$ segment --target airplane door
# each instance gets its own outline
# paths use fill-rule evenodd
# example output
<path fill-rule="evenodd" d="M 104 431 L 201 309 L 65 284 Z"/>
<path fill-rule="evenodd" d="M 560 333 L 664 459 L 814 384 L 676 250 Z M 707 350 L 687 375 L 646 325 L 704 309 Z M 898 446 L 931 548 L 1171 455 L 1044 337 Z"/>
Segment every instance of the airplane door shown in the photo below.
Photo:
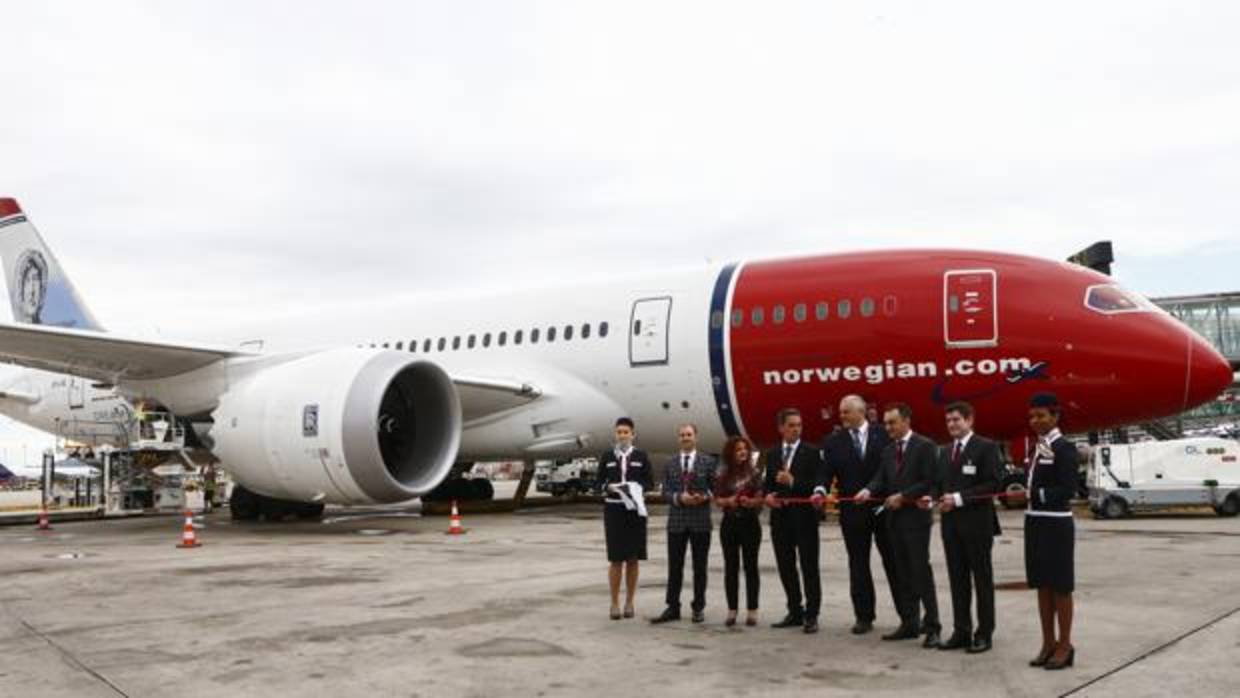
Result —
<path fill-rule="evenodd" d="M 70 378 L 67 386 L 68 398 L 68 405 L 70 409 L 79 409 L 84 407 L 85 401 L 85 392 L 86 384 L 85 380 L 77 378 Z"/>
<path fill-rule="evenodd" d="M 985 347 L 998 346 L 997 309 L 997 279 L 995 270 L 952 270 L 944 274 L 944 329 L 946 346 L 950 348 Z"/>
<path fill-rule="evenodd" d="M 629 330 L 631 366 L 667 365 L 669 358 L 669 331 L 672 297 L 657 297 L 637 300 L 633 305 Z"/>

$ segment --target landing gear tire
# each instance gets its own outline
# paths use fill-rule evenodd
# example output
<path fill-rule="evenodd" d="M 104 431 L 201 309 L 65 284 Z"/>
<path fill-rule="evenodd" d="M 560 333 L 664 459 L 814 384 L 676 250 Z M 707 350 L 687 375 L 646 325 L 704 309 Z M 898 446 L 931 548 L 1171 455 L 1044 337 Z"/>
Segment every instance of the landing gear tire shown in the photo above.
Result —
<path fill-rule="evenodd" d="M 325 505 L 321 503 L 304 503 L 299 505 L 296 512 L 296 516 L 299 520 L 310 521 L 318 520 L 322 519 L 325 509 Z"/>
<path fill-rule="evenodd" d="M 478 501 L 491 501 L 494 497 L 494 487 L 490 481 L 484 478 L 478 478 L 469 481 L 470 487 L 471 498 Z"/>
<path fill-rule="evenodd" d="M 476 501 L 494 499 L 494 488 L 491 482 L 483 478 L 466 479 L 462 478 L 454 478 L 443 482 L 423 498 L 427 501 Z"/>
<path fill-rule="evenodd" d="M 1026 488 L 1023 482 L 1016 480 L 1010 480 L 1004 484 L 1004 492 L 1006 496 L 1002 498 L 1002 503 L 1005 509 L 1012 509 L 1023 508 L 1026 503 Z"/>
<path fill-rule="evenodd" d="M 231 519 L 235 521 L 254 521 L 258 520 L 262 511 L 262 497 L 238 485 L 234 485 L 230 498 L 229 504 Z"/>
<path fill-rule="evenodd" d="M 1128 504 L 1121 498 L 1112 496 L 1106 499 L 1103 503 L 1101 509 L 1101 514 L 1103 518 L 1114 519 L 1122 518 L 1128 515 Z"/>
<path fill-rule="evenodd" d="M 1233 493 L 1227 497 L 1221 505 L 1215 508 L 1216 513 L 1220 516 L 1227 517 L 1234 517 L 1240 514 L 1240 495 Z"/>

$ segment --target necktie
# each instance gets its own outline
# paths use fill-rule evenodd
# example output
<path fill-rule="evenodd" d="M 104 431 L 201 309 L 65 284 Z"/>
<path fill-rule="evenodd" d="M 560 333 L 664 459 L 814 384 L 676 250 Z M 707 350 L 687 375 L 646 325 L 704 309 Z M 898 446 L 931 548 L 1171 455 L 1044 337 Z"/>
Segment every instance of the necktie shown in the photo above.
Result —
<path fill-rule="evenodd" d="M 905 441 L 902 440 L 897 443 L 897 456 L 896 460 L 897 464 L 897 476 L 901 474 L 902 472 L 904 461 L 904 457 Z"/>
<path fill-rule="evenodd" d="M 625 453 L 620 455 L 621 477 L 621 483 L 627 483 L 627 474 L 628 460 L 629 454 Z"/>
<path fill-rule="evenodd" d="M 790 468 L 791 464 L 790 462 L 792 451 L 792 446 L 785 443 L 783 453 L 783 464 L 785 468 Z"/>
<path fill-rule="evenodd" d="M 955 465 L 959 465 L 960 461 L 960 457 L 962 452 L 962 446 L 961 442 L 957 440 L 954 445 L 952 456 L 952 463 Z"/>
<path fill-rule="evenodd" d="M 690 458 L 689 454 L 682 454 L 682 486 L 685 492 L 689 493 L 692 473 L 690 467 Z"/>
<path fill-rule="evenodd" d="M 861 439 L 859 429 L 851 429 L 854 447 L 859 458 L 864 459 L 864 445 Z"/>
<path fill-rule="evenodd" d="M 682 472 L 688 473 L 691 471 L 690 466 L 690 458 L 689 454 L 682 454 Z"/>

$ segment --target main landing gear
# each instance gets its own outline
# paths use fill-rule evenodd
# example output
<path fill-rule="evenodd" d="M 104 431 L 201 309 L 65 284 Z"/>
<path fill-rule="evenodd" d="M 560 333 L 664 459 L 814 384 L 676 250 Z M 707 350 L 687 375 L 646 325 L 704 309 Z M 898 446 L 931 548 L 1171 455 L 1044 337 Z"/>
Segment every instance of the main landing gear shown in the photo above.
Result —
<path fill-rule="evenodd" d="M 307 503 L 273 498 L 250 491 L 239 485 L 234 484 L 230 500 L 231 519 L 235 521 L 255 521 L 262 519 L 269 521 L 281 521 L 289 517 L 295 517 L 299 520 L 321 520 L 324 510 L 324 505 L 320 503 Z"/>

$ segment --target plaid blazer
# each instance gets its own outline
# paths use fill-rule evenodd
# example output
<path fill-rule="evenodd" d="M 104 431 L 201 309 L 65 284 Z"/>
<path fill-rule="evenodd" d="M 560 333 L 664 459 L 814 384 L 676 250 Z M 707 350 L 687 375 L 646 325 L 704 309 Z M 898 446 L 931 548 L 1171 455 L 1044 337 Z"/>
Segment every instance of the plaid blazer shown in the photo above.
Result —
<path fill-rule="evenodd" d="M 678 453 L 667 462 L 663 486 L 663 496 L 670 506 L 667 528 L 669 532 L 708 532 L 712 530 L 711 507 L 709 502 L 696 506 L 681 506 L 678 501 L 679 494 L 686 492 L 711 496 L 715 484 L 718 461 L 713 457 L 699 451 L 696 456 L 692 471 L 686 476 L 681 465 L 681 454 Z"/>

